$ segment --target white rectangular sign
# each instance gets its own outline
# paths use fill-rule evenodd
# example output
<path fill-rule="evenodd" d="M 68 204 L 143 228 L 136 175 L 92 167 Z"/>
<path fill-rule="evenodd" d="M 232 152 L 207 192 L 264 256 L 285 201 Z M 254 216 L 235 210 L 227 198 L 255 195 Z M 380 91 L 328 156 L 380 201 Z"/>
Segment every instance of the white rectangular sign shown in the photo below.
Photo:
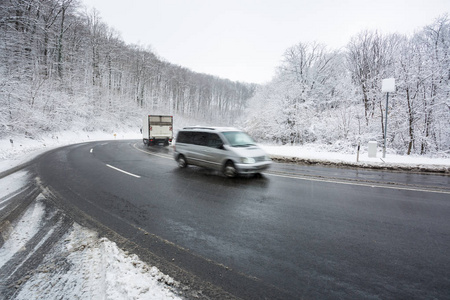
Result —
<path fill-rule="evenodd" d="M 383 93 L 388 92 L 395 92 L 395 78 L 387 78 L 382 80 L 382 91 Z"/>

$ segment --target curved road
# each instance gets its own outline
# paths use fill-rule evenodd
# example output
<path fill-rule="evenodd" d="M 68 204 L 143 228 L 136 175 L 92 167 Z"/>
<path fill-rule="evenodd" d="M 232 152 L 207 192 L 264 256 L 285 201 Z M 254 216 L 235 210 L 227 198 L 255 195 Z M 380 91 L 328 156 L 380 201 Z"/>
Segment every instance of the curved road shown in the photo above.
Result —
<path fill-rule="evenodd" d="M 325 298 L 428 298 L 445 299 L 450 293 L 450 176 L 441 175 L 417 174 L 274 163 L 272 168 L 261 177 L 228 179 L 217 173 L 192 166 L 179 170 L 169 148 L 144 148 L 140 141 L 109 141 L 73 145 L 54 150 L 39 158 L 36 170 L 42 184 L 61 206 L 84 217 L 120 235 L 131 250 L 141 255 L 140 249 L 148 249 L 152 254 L 149 260 L 187 286 L 197 287 L 207 296 L 215 298 L 274 299 Z"/>

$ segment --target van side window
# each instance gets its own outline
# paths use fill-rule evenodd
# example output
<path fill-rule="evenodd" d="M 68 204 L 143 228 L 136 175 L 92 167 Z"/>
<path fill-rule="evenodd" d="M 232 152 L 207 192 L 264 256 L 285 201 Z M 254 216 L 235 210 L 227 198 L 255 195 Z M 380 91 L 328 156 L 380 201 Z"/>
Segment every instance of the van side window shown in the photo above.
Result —
<path fill-rule="evenodd" d="M 179 132 L 176 139 L 176 142 L 183 143 L 185 143 L 186 137 L 185 132 Z"/>
<path fill-rule="evenodd" d="M 192 133 L 190 132 L 186 132 L 182 131 L 178 134 L 176 142 L 181 143 L 186 143 L 191 144 L 192 142 Z"/>
<path fill-rule="evenodd" d="M 207 146 L 210 147 L 217 148 L 224 144 L 223 143 L 221 139 L 217 134 L 213 133 L 209 133 L 208 135 Z"/>
<path fill-rule="evenodd" d="M 206 146 L 207 142 L 207 137 L 208 133 L 200 132 L 193 132 L 193 144 L 197 145 Z"/>

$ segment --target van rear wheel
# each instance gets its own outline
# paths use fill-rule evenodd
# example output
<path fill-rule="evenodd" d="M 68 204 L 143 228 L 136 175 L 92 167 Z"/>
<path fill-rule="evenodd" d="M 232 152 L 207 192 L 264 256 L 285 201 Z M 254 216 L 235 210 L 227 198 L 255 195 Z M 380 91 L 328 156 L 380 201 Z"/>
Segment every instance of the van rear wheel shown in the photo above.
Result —
<path fill-rule="evenodd" d="M 183 155 L 179 155 L 177 160 L 178 164 L 179 167 L 182 168 L 186 168 L 187 166 L 187 162 L 184 156 Z"/>
<path fill-rule="evenodd" d="M 237 173 L 237 171 L 233 162 L 229 161 L 230 162 L 227 162 L 224 168 L 224 175 L 229 178 L 231 178 L 236 177 Z"/>

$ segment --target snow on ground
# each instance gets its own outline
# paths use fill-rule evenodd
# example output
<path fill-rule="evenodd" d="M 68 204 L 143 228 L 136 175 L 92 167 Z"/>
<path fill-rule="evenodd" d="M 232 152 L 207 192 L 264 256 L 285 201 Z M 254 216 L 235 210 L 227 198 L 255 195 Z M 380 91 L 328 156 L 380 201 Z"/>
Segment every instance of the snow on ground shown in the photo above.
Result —
<path fill-rule="evenodd" d="M 6 232 L 2 232 L 3 237 L 5 241 L 4 245 L 0 249 L 0 268 L 5 265 L 8 260 L 11 259 L 14 254 L 22 249 L 26 245 L 27 241 L 31 239 L 39 230 L 39 224 L 44 214 L 44 206 L 41 202 L 37 202 L 32 204 L 19 221 L 16 222 L 14 229 Z M 1 181 L 0 184 L 4 184 Z"/>
<path fill-rule="evenodd" d="M 115 133 L 95 132 L 64 132 L 48 134 L 34 139 L 23 137 L 11 137 L 7 139 L 0 140 L 0 172 L 4 171 L 29 160 L 51 149 L 70 144 L 92 141 L 104 140 L 135 139 L 141 139 L 142 135 L 139 133 L 139 129 L 136 129 L 136 132 L 127 132 L 119 131 Z"/>
<path fill-rule="evenodd" d="M 11 198 L 13 198 L 16 194 L 21 192 L 22 189 L 25 185 L 29 177 L 28 173 L 25 171 L 19 171 L 8 176 L 4 178 L 0 179 L 0 211 L 7 205 Z"/>
<path fill-rule="evenodd" d="M 131 255 L 118 248 L 116 244 L 105 238 L 98 238 L 95 232 L 74 224 L 72 230 L 58 242 L 50 254 L 49 252 L 43 262 L 20 289 L 13 299 L 37 299 L 37 295 L 46 299 L 180 299 L 170 288 L 176 285 L 173 279 L 163 274 L 155 267 L 151 267 L 140 261 L 136 255 Z"/>
<path fill-rule="evenodd" d="M 42 264 L 26 279 L 14 299 L 34 299 L 38 298 L 57 299 L 178 299 L 177 295 L 172 289 L 178 285 L 169 277 L 163 274 L 156 268 L 143 263 L 136 255 L 131 255 L 118 248 L 116 244 L 104 238 L 99 238 L 96 233 L 80 226 L 76 222 L 69 231 L 46 256 Z M 19 138 L 0 140 L 0 173 L 29 160 L 44 152 L 63 145 L 96 140 L 141 139 L 139 132 L 112 134 L 97 132 L 95 133 L 66 133 L 54 134 L 37 139 Z M 18 252 L 22 251 L 28 241 L 41 227 L 45 209 L 43 196 L 39 196 L 23 215 L 11 228 L 5 235 L 5 242 L 0 249 L 0 268 Z M 315 146 L 287 146 L 261 145 L 271 156 L 286 159 L 295 158 L 317 162 L 344 163 L 356 163 L 356 148 L 354 154 L 343 154 L 321 150 Z M 450 170 L 450 158 L 434 158 L 415 156 L 404 156 L 389 154 L 383 160 L 380 150 L 375 158 L 369 158 L 366 151 L 361 151 L 358 166 L 424 166 Z M 26 183 L 29 175 L 25 172 L 21 171 L 0 179 L 0 211 L 5 205 L 1 204 L 20 191 Z"/>
<path fill-rule="evenodd" d="M 153 299 L 180 299 L 171 289 L 178 284 L 170 277 L 162 273 L 155 267 L 150 267 L 144 263 L 135 255 L 131 255 L 118 248 L 116 244 L 105 238 L 98 238 L 97 234 L 75 223 L 70 231 L 56 244 L 51 252 L 47 254 L 38 268 L 31 273 L 27 274 L 23 284 L 12 299 Z M 21 218 L 12 225 L 13 229 L 0 251 L 0 268 L 6 264 L 17 252 L 23 251 L 26 244 L 39 230 L 43 222 L 45 208 L 42 197 L 32 204 Z"/>
<path fill-rule="evenodd" d="M 382 148 L 378 147 L 376 157 L 369 157 L 366 149 L 362 146 L 359 155 L 359 159 L 357 163 L 357 149 L 355 149 L 353 154 L 333 152 L 321 150 L 319 145 L 292 146 L 262 145 L 260 146 L 273 157 L 286 160 L 293 160 L 297 159 L 305 161 L 316 162 L 342 164 L 346 164 L 354 166 L 367 167 L 376 167 L 381 168 L 386 167 L 397 168 L 423 168 L 428 170 L 432 170 L 450 172 L 450 158 L 434 158 L 423 156 L 409 155 L 399 155 L 390 153 L 386 153 L 386 157 L 382 159 Z"/>

